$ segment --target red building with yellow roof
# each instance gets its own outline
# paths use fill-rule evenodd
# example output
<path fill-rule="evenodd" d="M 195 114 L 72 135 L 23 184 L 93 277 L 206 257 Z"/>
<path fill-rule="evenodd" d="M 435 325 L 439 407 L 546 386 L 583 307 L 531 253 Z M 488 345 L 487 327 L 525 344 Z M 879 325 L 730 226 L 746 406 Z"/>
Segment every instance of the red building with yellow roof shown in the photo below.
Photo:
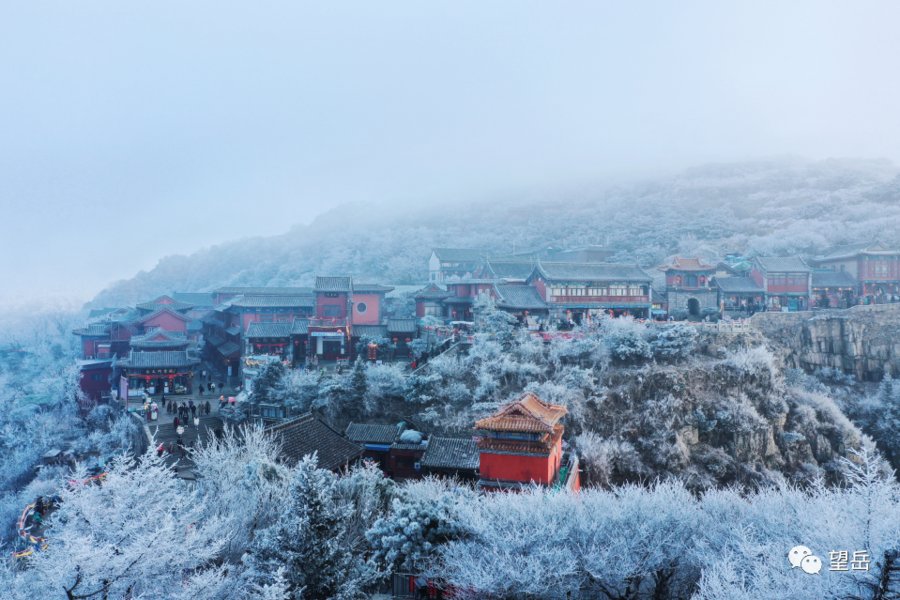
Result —
<path fill-rule="evenodd" d="M 532 393 L 525 393 L 517 400 L 503 407 L 495 414 L 476 422 L 475 427 L 480 436 L 477 442 L 479 453 L 480 486 L 484 489 L 520 489 L 523 485 L 534 484 L 576 490 L 580 488 L 577 456 L 572 452 L 564 452 L 562 439 L 565 427 L 559 422 L 568 412 L 564 406 L 546 403 Z"/>

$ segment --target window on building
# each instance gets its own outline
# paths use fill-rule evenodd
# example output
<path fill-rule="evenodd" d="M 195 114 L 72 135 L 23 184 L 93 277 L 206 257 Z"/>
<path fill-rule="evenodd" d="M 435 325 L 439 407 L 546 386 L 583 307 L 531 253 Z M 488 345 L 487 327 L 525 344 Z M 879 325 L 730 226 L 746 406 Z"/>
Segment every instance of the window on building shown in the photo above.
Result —
<path fill-rule="evenodd" d="M 341 317 L 341 307 L 337 305 L 325 305 L 323 308 L 323 315 L 326 317 Z"/>
<path fill-rule="evenodd" d="M 356 306 L 357 312 L 361 313 L 365 313 L 367 310 L 367 304 L 364 302 L 358 302 Z"/>
<path fill-rule="evenodd" d="M 621 284 L 614 284 L 609 286 L 610 296 L 626 296 L 628 291 L 628 286 Z"/>

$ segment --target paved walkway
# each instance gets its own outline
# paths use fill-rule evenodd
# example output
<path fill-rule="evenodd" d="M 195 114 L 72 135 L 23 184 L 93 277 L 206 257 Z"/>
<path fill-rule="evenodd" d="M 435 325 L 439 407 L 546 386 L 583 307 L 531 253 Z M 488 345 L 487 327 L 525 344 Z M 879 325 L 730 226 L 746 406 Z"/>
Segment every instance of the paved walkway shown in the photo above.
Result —
<path fill-rule="evenodd" d="M 194 384 L 194 393 L 181 395 L 169 394 L 165 399 L 185 406 L 192 400 L 198 408 L 197 415 L 200 420 L 199 427 L 194 427 L 192 418 L 178 424 L 184 429 L 180 437 L 172 422 L 178 413 L 168 414 L 160 394 L 151 396 L 151 402 L 156 402 L 159 408 L 157 421 L 147 421 L 143 413 L 143 399 L 131 399 L 127 405 L 129 411 L 136 412 L 155 440 L 155 445 L 164 444 L 166 463 L 175 468 L 181 478 L 194 479 L 193 465 L 177 445 L 179 436 L 185 448 L 190 448 L 209 439 L 217 431 L 222 429 L 223 423 L 219 416 L 219 398 L 222 394 L 226 398 L 236 395 L 235 389 L 227 385 L 224 392 L 217 389 L 214 395 L 207 391 L 203 396 L 199 394 L 200 375 L 196 374 Z M 202 415 L 199 406 L 208 401 L 210 405 L 210 415 Z M 204 380 L 204 389 L 208 385 Z M 214 376 L 214 381 L 218 379 Z"/>

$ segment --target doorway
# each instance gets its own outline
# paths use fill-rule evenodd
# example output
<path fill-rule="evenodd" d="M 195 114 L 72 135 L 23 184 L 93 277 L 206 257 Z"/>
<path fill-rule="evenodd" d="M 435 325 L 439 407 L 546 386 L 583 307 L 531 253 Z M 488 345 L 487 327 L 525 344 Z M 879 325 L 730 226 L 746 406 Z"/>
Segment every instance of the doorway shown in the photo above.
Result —
<path fill-rule="evenodd" d="M 694 298 L 690 298 L 687 303 L 688 311 L 689 315 L 696 317 L 700 317 L 700 303 L 698 299 Z"/>

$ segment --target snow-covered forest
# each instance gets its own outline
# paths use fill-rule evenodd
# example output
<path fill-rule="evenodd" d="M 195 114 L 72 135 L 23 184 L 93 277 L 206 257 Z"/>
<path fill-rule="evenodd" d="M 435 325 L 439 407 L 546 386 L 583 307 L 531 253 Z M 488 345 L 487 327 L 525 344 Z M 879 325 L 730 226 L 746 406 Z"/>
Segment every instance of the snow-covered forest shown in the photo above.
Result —
<path fill-rule="evenodd" d="M 900 188 L 900 175 L 891 163 L 841 160 L 810 162 L 787 160 L 716 165 L 689 170 L 676 176 L 621 185 L 501 198 L 477 205 L 399 207 L 374 205 L 337 208 L 280 236 L 224 243 L 189 256 L 164 257 L 155 268 L 109 287 L 93 301 L 96 306 L 126 305 L 175 290 L 187 291 L 211 289 L 225 285 L 310 285 L 316 274 L 352 274 L 391 284 L 423 284 L 427 279 L 427 259 L 433 246 L 484 248 L 503 254 L 551 245 L 567 247 L 603 243 L 617 252 L 613 259 L 653 268 L 672 254 L 718 258 L 729 252 L 753 254 L 816 254 L 833 245 L 878 239 L 893 245 L 900 243 L 900 206 L 894 201 Z"/>

